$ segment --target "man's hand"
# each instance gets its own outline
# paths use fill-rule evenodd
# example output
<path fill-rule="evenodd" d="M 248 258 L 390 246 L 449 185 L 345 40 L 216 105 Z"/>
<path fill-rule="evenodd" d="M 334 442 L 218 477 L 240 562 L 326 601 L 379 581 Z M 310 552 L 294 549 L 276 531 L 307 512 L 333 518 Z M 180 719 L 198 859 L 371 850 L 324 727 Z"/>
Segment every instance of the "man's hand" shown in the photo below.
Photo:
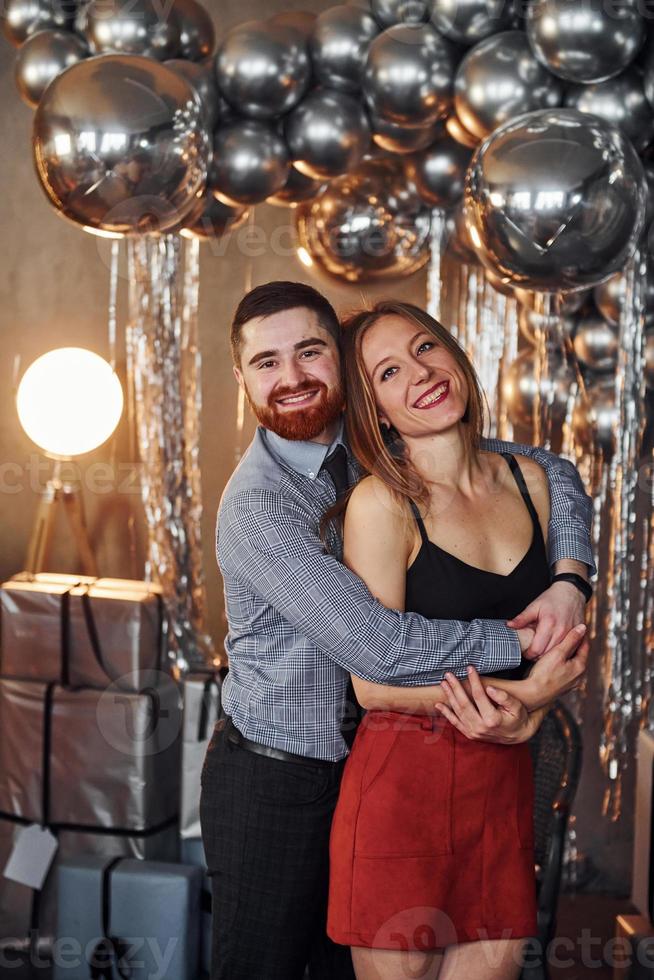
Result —
<path fill-rule="evenodd" d="M 489 687 L 484 688 L 477 672 L 473 667 L 468 667 L 468 674 L 471 692 L 470 696 L 457 678 L 449 672 L 440 687 L 447 694 L 448 704 L 437 703 L 435 707 L 448 721 L 469 739 L 505 744 L 513 744 L 530 739 L 544 718 L 545 711 L 536 711 L 531 716 L 520 701 L 505 691 Z"/>
<path fill-rule="evenodd" d="M 585 601 L 581 592 L 573 584 L 566 582 L 556 582 L 531 603 L 527 607 L 522 613 L 507 622 L 507 626 L 518 630 L 521 641 L 520 632 L 527 628 L 535 629 L 535 633 L 529 649 L 522 651 L 527 659 L 537 659 L 554 647 L 576 626 L 584 622 Z"/>
<path fill-rule="evenodd" d="M 526 679 L 517 683 L 516 690 L 520 690 L 520 698 L 528 710 L 532 711 L 552 701 L 563 694 L 580 686 L 586 669 L 589 647 L 589 642 L 584 638 L 586 631 L 585 625 L 581 624 L 570 631 L 562 641 L 537 660 Z"/>

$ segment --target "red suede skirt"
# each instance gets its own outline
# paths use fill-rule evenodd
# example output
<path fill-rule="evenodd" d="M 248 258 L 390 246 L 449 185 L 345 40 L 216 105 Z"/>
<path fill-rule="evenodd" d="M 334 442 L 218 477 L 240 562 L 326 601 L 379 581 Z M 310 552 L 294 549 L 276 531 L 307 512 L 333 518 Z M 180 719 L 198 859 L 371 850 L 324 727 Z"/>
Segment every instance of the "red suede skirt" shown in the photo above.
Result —
<path fill-rule="evenodd" d="M 346 766 L 332 827 L 328 934 L 335 942 L 346 945 L 401 950 L 429 950 L 469 941 L 518 938 L 536 935 L 532 766 L 528 744 L 507 746 L 469 740 L 442 718 L 372 710 L 365 715 Z"/>

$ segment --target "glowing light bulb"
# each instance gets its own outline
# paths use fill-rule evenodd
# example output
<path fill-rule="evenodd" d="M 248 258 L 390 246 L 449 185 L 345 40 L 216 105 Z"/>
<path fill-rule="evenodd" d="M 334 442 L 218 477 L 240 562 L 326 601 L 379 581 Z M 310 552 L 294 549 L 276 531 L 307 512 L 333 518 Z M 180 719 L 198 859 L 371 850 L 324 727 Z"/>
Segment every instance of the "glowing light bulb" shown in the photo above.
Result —
<path fill-rule="evenodd" d="M 71 457 L 90 452 L 106 441 L 115 430 L 123 411 L 123 394 L 120 382 L 110 365 L 98 355 L 86 349 L 69 347 L 57 349 L 44 354 L 31 364 L 24 374 L 19 386 L 16 399 L 18 415 L 24 431 L 39 447 L 52 456 Z"/>

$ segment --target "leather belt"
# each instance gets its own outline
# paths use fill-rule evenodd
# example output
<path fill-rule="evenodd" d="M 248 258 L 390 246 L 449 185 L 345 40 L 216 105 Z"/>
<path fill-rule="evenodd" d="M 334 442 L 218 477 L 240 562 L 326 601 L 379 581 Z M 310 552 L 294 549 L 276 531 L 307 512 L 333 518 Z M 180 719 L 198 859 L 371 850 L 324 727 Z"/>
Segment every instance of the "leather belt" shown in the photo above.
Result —
<path fill-rule="evenodd" d="M 247 751 L 281 761 L 294 763 L 312 767 L 332 768 L 340 763 L 327 760 L 319 759 L 292 753 L 248 739 L 235 727 L 230 717 L 225 717 L 224 722 L 224 729 L 227 740 L 231 743 Z"/>

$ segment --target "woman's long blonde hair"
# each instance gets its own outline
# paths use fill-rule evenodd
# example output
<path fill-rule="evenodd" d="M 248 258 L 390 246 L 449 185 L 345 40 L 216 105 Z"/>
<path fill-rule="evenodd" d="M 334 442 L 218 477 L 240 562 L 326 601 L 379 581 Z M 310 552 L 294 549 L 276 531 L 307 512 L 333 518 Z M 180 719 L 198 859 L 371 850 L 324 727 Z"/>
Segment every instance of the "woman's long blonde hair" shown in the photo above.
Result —
<path fill-rule="evenodd" d="M 463 420 L 469 449 L 474 453 L 479 450 L 485 422 L 484 397 L 474 368 L 465 352 L 445 327 L 426 312 L 410 303 L 395 301 L 381 301 L 368 310 L 359 311 L 351 315 L 343 322 L 342 343 L 343 369 L 346 392 L 346 424 L 350 446 L 365 474 L 377 476 L 397 496 L 427 505 L 429 496 L 427 487 L 408 457 L 401 440 L 393 430 L 384 432 L 380 424 L 374 390 L 365 368 L 362 352 L 362 344 L 367 331 L 383 317 L 398 316 L 416 324 L 452 354 L 467 382 L 469 394 L 467 408 Z"/>

